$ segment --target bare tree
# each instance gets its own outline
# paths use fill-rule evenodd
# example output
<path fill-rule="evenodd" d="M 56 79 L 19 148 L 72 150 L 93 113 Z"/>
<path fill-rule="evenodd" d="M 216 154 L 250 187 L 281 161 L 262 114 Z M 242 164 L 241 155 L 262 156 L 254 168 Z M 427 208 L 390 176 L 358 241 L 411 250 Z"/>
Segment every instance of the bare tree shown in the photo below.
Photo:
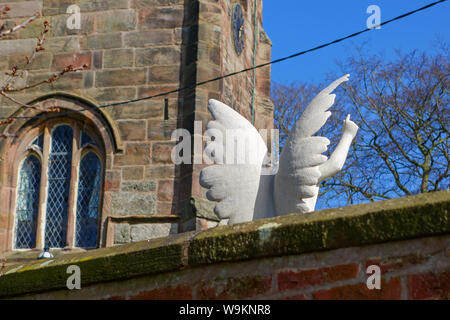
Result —
<path fill-rule="evenodd" d="M 329 149 L 333 149 L 342 127 L 340 120 L 345 113 L 349 113 L 360 128 L 343 171 L 334 177 L 322 182 L 319 207 L 332 206 L 385 199 L 415 194 L 448 189 L 450 184 L 449 167 L 449 142 L 450 114 L 449 101 L 450 71 L 448 50 L 444 48 L 433 54 L 420 53 L 416 51 L 405 54 L 398 52 L 396 60 L 387 62 L 381 55 L 367 55 L 360 51 L 358 55 L 339 65 L 344 73 L 351 73 L 351 80 L 337 90 L 337 98 L 334 109 L 338 113 L 332 116 L 331 121 L 321 134 L 331 139 L 332 143 Z M 303 84 L 287 86 L 276 84 L 272 95 L 275 105 L 276 125 L 280 130 L 280 137 L 286 136 L 292 124 L 310 100 L 312 92 L 318 91 L 315 87 Z"/>

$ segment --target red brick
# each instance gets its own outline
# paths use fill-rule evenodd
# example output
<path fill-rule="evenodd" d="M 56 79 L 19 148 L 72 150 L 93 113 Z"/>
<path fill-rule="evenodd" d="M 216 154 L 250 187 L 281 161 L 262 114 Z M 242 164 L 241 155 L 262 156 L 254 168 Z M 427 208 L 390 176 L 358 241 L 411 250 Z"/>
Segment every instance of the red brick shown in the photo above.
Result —
<path fill-rule="evenodd" d="M 173 287 L 160 288 L 156 289 L 147 291 L 143 291 L 136 295 L 129 298 L 132 300 L 192 300 L 192 290 L 190 287 L 183 285 L 179 285 L 181 286 Z"/>
<path fill-rule="evenodd" d="M 450 299 L 450 271 L 446 271 L 439 274 L 427 273 L 412 275 L 408 276 L 408 283 L 409 299 Z"/>
<path fill-rule="evenodd" d="M 313 293 L 313 298 L 319 300 L 392 300 L 401 298 L 401 283 L 399 278 L 393 278 L 388 282 L 382 279 L 380 291 L 376 289 L 368 290 L 366 283 L 361 283 L 336 287 L 326 290 L 317 291 Z"/>
<path fill-rule="evenodd" d="M 375 265 L 379 266 L 382 274 L 387 273 L 391 271 L 398 270 L 410 265 L 414 265 L 423 264 L 428 260 L 428 257 L 421 256 L 417 254 L 411 254 L 409 255 L 396 257 L 392 257 L 384 259 L 373 259 L 367 260 L 365 266 L 366 268 L 371 265 Z"/>
<path fill-rule="evenodd" d="M 281 298 L 280 300 L 306 300 L 308 299 L 306 295 L 302 294 L 298 294 L 294 295 Z"/>
<path fill-rule="evenodd" d="M 271 288 L 271 276 L 248 276 L 250 277 L 221 279 L 217 279 L 210 281 L 204 281 L 200 283 L 197 289 L 197 299 L 234 299 L 249 298 L 269 292 Z"/>
<path fill-rule="evenodd" d="M 347 265 L 342 265 L 318 269 L 301 271 L 286 271 L 278 273 L 278 290 L 282 291 L 295 289 L 329 283 L 335 282 L 337 281 L 355 278 L 358 273 L 360 267 L 356 264 L 351 264 Z"/>

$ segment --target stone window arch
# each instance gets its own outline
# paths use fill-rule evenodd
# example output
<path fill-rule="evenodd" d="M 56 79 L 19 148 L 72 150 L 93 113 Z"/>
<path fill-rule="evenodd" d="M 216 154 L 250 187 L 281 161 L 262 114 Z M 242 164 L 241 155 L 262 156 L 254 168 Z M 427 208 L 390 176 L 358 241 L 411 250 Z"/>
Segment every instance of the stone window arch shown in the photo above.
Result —
<path fill-rule="evenodd" d="M 13 249 L 33 249 L 47 246 L 51 248 L 71 248 L 75 247 L 88 248 L 98 247 L 100 242 L 100 214 L 102 199 L 102 188 L 105 170 L 105 155 L 103 143 L 95 129 L 79 119 L 56 119 L 43 122 L 32 129 L 23 139 L 25 146 L 18 156 L 19 166 L 17 172 L 16 197 L 14 215 Z"/>
<path fill-rule="evenodd" d="M 20 108 L 9 116 L 18 118 L 11 123 L 0 127 L 0 133 L 8 133 L 9 137 L 0 140 L 0 251 L 25 250 L 30 247 L 40 250 L 45 247 L 45 226 L 48 186 L 48 172 L 52 130 L 61 125 L 69 125 L 73 130 L 75 147 L 73 146 L 71 169 L 70 191 L 67 206 L 67 224 L 64 228 L 65 236 L 65 248 L 83 247 L 88 249 L 92 244 L 92 239 L 96 237 L 97 247 L 105 246 L 109 243 L 107 234 L 111 203 L 110 185 L 104 182 L 105 177 L 110 177 L 114 155 L 123 152 L 123 144 L 118 126 L 106 110 L 99 107 L 94 101 L 65 92 L 54 92 L 27 102 L 28 105 L 37 105 L 38 109 Z M 84 220 L 84 226 L 77 222 L 78 205 L 78 194 L 88 191 L 90 185 L 85 183 L 85 188 L 79 185 L 79 174 L 81 161 L 86 155 L 89 162 L 101 163 L 99 200 L 80 200 L 80 206 L 87 202 L 91 208 L 90 213 L 79 214 L 78 222 Z M 37 159 L 41 167 L 40 181 L 35 188 L 39 196 L 37 208 L 31 206 L 23 208 L 22 216 L 17 216 L 18 199 L 25 206 L 29 203 L 19 198 L 21 172 L 30 174 L 39 168 L 32 170 L 31 165 L 38 166 Z M 30 238 L 23 247 L 16 245 L 17 225 L 27 223 L 33 227 L 33 232 L 23 235 Z M 92 210 L 98 206 L 100 225 L 96 232 L 92 231 L 88 241 L 78 234 L 92 229 Z M 58 108 L 59 112 L 41 113 L 48 108 Z M 91 156 L 87 155 L 92 151 L 97 157 L 98 162 Z M 29 163 L 25 161 L 30 155 L 34 156 Z M 28 168 L 22 169 L 25 162 Z M 31 196 L 24 193 L 22 197 Z"/>

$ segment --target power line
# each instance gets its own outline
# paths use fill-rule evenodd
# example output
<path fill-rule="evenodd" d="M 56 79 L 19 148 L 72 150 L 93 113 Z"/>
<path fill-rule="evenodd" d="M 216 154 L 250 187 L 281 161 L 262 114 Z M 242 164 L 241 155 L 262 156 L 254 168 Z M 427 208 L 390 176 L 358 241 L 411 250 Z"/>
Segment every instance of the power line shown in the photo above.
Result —
<path fill-rule="evenodd" d="M 113 107 L 145 100 L 148 100 L 187 90 L 229 77 L 274 64 L 294 58 L 338 43 L 357 36 L 366 32 L 370 31 L 375 28 L 380 27 L 427 9 L 436 5 L 448 1 L 446 0 L 440 0 L 406 13 L 376 25 L 371 28 L 367 28 L 349 35 L 306 50 L 295 53 L 291 55 L 258 65 L 221 76 L 198 82 L 197 83 L 154 95 L 118 102 L 106 104 L 98 106 L 98 109 Z M 44 113 L 44 114 L 33 116 L 4 117 L 0 117 L 0 120 L 31 119 L 35 119 L 45 117 L 49 118 L 74 113 L 78 113 L 89 110 L 88 108 L 84 108 L 77 111 L 73 110 L 51 114 Z"/>

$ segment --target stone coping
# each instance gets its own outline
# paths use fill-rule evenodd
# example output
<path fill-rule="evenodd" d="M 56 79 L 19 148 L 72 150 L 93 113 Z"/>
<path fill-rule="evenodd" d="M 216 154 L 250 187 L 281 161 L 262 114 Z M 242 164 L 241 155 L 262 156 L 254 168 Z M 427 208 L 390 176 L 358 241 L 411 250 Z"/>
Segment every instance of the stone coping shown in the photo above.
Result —
<path fill-rule="evenodd" d="M 450 233 L 450 190 L 364 204 L 323 210 L 306 214 L 296 214 L 210 229 L 179 234 L 167 237 L 112 247 L 58 255 L 52 259 L 27 261 L 7 265 L 0 280 L 0 298 L 34 292 L 40 292 L 66 288 L 67 275 L 67 266 L 75 264 L 81 268 L 82 286 L 100 282 L 121 280 L 133 277 L 174 271 L 200 265 L 303 253 L 417 238 Z"/>

